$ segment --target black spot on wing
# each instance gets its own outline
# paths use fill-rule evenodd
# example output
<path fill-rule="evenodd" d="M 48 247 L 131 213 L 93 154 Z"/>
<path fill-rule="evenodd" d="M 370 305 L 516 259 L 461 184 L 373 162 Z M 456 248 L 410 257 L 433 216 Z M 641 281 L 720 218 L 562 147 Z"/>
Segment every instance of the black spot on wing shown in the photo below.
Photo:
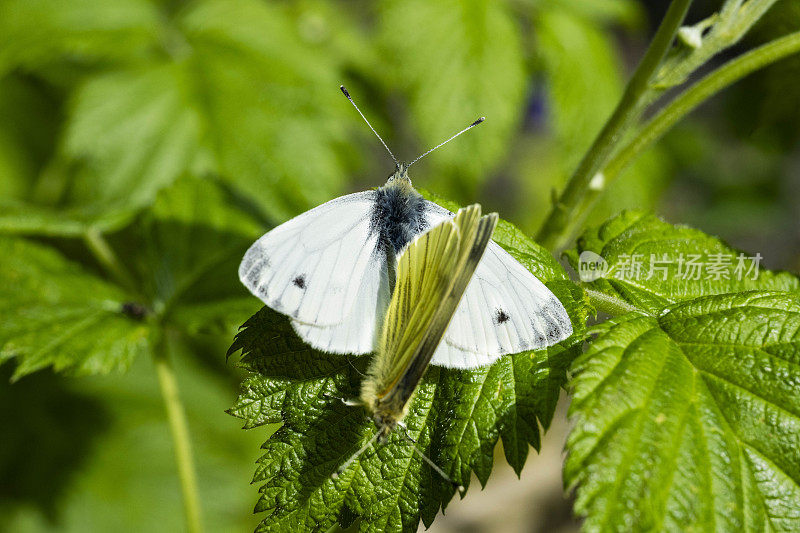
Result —
<path fill-rule="evenodd" d="M 557 343 L 560 339 L 560 335 L 561 331 L 557 323 L 551 322 L 548 324 L 547 335 L 548 339 L 550 343 Z"/>
<path fill-rule="evenodd" d="M 495 310 L 494 318 L 494 322 L 499 325 L 504 323 L 508 321 L 511 317 L 503 310 L 499 308 Z"/>
<path fill-rule="evenodd" d="M 301 289 L 305 289 L 306 287 L 306 283 L 305 276 L 306 275 L 302 274 L 295 277 L 292 282 L 294 286 L 295 286 Z"/>

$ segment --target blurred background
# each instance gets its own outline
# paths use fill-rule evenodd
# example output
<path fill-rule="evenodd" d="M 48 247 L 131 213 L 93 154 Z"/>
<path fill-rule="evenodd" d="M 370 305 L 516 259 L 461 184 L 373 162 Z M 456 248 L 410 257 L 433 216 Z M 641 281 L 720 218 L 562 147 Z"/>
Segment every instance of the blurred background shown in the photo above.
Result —
<path fill-rule="evenodd" d="M 380 185 L 394 168 L 388 156 L 337 88 L 343 83 L 400 160 L 409 160 L 483 115 L 487 122 L 414 166 L 413 184 L 461 203 L 477 201 L 533 234 L 545 216 L 553 189 L 560 188 L 609 114 L 669 3 L 665 1 L 609 0 L 337 1 L 181 0 L 0 0 L 0 232 L 20 236 L 51 248 L 91 275 L 105 276 L 79 237 L 89 229 L 104 232 L 157 308 L 171 274 L 201 262 L 221 245 L 232 247 L 231 257 L 203 275 L 204 298 L 187 319 L 178 315 L 168 345 L 177 370 L 195 447 L 204 517 L 208 531 L 250 531 L 261 518 L 251 514 L 258 490 L 248 485 L 266 430 L 245 431 L 223 411 L 232 404 L 241 375 L 223 357 L 237 326 L 260 306 L 239 287 L 234 268 L 246 245 L 269 227 L 335 196 Z M 163 406 L 150 359 L 138 356 L 121 372 L 72 378 L 44 369 L 9 385 L 15 363 L 0 366 L 0 529 L 7 531 L 180 531 L 183 526 L 180 493 Z M 800 57 L 790 58 L 737 84 L 691 115 L 625 173 L 599 203 L 588 223 L 596 225 L 625 207 L 653 210 L 670 222 L 690 224 L 762 257 L 769 268 L 800 269 Z M 572 531 L 578 527 L 562 489 L 560 467 L 566 427 L 564 402 L 539 456 L 530 458 L 520 482 L 496 452 L 497 469 L 484 490 L 452 503 L 432 531 Z M 800 28 L 800 5 L 792 0 L 780 1 L 731 55 Z M 720 5 L 709 1 L 696 1 L 688 21 L 700 20 Z M 225 301 L 225 320 L 201 314 Z M 181 231 L 164 230 L 164 219 Z"/>

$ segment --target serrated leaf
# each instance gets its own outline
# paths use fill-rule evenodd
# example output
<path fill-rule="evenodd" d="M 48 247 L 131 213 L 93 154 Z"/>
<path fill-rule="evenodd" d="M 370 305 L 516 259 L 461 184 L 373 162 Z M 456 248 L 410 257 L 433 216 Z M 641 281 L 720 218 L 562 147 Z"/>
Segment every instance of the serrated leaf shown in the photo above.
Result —
<path fill-rule="evenodd" d="M 50 365 L 57 371 L 78 375 L 109 372 L 116 369 L 126 369 L 137 355 L 148 351 L 148 328 L 144 323 L 124 315 L 123 306 L 130 298 L 124 291 L 88 273 L 50 248 L 20 239 L 0 238 L 0 278 L 4 279 L 0 287 L 0 313 L 4 317 L 0 324 L 0 361 L 16 359 L 15 379 Z"/>
<path fill-rule="evenodd" d="M 337 63 L 296 36 L 292 20 L 282 8 L 253 0 L 206 0 L 195 4 L 172 21 L 176 28 L 171 56 L 92 77 L 74 95 L 63 148 L 64 156 L 85 166 L 92 172 L 80 173 L 70 189 L 69 205 L 96 205 L 115 210 L 118 203 L 136 209 L 150 204 L 157 192 L 183 174 L 204 175 L 211 173 L 235 184 L 277 221 L 330 197 L 343 183 L 343 166 L 335 151 L 341 135 L 336 117 L 348 111 L 337 90 L 340 77 L 335 68 Z"/>
<path fill-rule="evenodd" d="M 571 412 L 576 424 L 569 438 L 565 480 L 571 486 L 578 486 L 577 511 L 586 517 L 586 531 L 644 530 L 741 531 L 787 531 L 800 529 L 800 401 L 797 392 L 800 385 L 800 292 L 752 292 L 710 296 L 676 305 L 659 317 L 629 314 L 604 325 L 587 352 L 575 361 Z"/>
<path fill-rule="evenodd" d="M 0 272 L 5 282 L 0 291 L 0 307 L 10 318 L 0 325 L 0 357 L 18 359 L 17 377 L 52 364 L 56 370 L 74 374 L 104 373 L 116 368 L 126 369 L 135 355 L 148 351 L 149 338 L 161 325 L 180 330 L 191 338 L 209 334 L 232 334 L 238 325 L 260 307 L 238 281 L 236 273 L 239 261 L 247 248 L 263 231 L 252 210 L 227 189 L 211 180 L 185 177 L 161 192 L 152 208 L 126 231 L 109 237 L 109 242 L 119 259 L 133 274 L 135 287 L 130 292 L 90 274 L 49 247 L 14 238 L 3 238 L 1 243 L 4 260 Z M 144 317 L 123 308 L 124 303 L 134 303 Z M 65 223 L 60 229 L 60 236 L 71 226 Z M 82 234 L 86 227 L 76 226 L 76 234 Z"/>
<path fill-rule="evenodd" d="M 520 31 L 504 3 L 481 0 L 465 3 L 452 0 L 441 2 L 412 1 L 381 2 L 381 35 L 386 51 L 385 58 L 393 65 L 396 75 L 393 86 L 406 88 L 415 131 L 426 144 L 422 150 L 437 144 L 482 115 L 488 117 L 480 131 L 466 136 L 424 163 L 436 166 L 436 171 L 425 174 L 439 180 L 446 171 L 458 176 L 459 187 L 479 183 L 498 162 L 508 148 L 512 136 L 522 117 L 526 86 L 524 62 Z"/>
<path fill-rule="evenodd" d="M 702 296 L 752 290 L 793 290 L 800 287 L 800 280 L 792 274 L 765 270 L 763 264 L 756 265 L 755 254 L 746 254 L 733 249 L 719 239 L 692 228 L 668 224 L 649 214 L 633 211 L 626 211 L 596 228 L 587 230 L 578 241 L 577 248 L 566 255 L 574 269 L 579 269 L 579 255 L 587 250 L 601 256 L 608 264 L 608 270 L 603 277 L 587 284 L 593 289 L 621 299 L 647 312 L 656 314 L 668 305 Z"/>
<path fill-rule="evenodd" d="M 228 353 L 242 352 L 241 364 L 251 372 L 242 387 L 241 393 L 230 413 L 243 419 L 247 428 L 282 422 L 283 426 L 264 443 L 265 455 L 260 459 L 253 482 L 262 484 L 256 511 L 269 513 L 257 530 L 324 529 L 338 523 L 346 526 L 358 516 L 362 531 L 414 531 L 420 520 L 429 526 L 439 509 L 446 506 L 455 490 L 427 466 L 396 431 L 385 445 L 372 445 L 335 481 L 331 476 L 376 430 L 363 407 L 346 406 L 337 398 L 356 399 L 368 358 L 326 354 L 314 351 L 297 337 L 286 318 L 265 307 L 246 322 Z M 467 372 L 430 367 L 404 420 L 416 445 L 458 482 L 467 487 L 473 471 L 483 486 L 491 473 L 493 450 L 501 438 L 508 462 L 519 472 L 524 464 L 530 446 L 539 447 L 539 422 L 547 429 L 570 361 L 580 352 L 586 314 L 582 291 L 568 280 L 557 262 L 551 256 L 539 265 L 538 275 L 555 291 L 571 314 L 577 335 L 553 348 L 504 357 L 491 366 Z M 546 253 L 507 222 L 494 236 L 501 244 L 514 243 L 508 250 L 529 263 Z"/>

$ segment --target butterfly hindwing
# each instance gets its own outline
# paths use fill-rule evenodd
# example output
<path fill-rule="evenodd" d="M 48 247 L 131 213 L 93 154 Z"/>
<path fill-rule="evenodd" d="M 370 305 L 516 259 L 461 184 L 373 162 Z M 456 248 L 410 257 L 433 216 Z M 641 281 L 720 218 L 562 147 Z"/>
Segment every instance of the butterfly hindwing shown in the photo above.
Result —
<path fill-rule="evenodd" d="M 568 315 L 562 304 L 546 286 L 496 243 L 491 241 L 471 280 L 443 338 L 433 357 L 431 364 L 457 368 L 473 368 L 490 364 L 502 355 L 543 348 L 558 342 L 572 335 L 572 326 Z M 431 202 L 426 202 L 426 212 L 430 225 L 453 216 L 449 211 Z"/>
<path fill-rule="evenodd" d="M 376 313 L 381 316 L 389 295 L 385 256 L 381 254 L 378 233 L 374 230 L 372 218 L 376 191 L 366 191 L 337 198 L 304 213 L 271 230 L 251 246 L 240 265 L 239 274 L 243 284 L 270 307 L 292 318 L 294 327 L 309 344 L 321 350 L 345 353 L 364 353 L 372 351 L 377 328 Z"/>

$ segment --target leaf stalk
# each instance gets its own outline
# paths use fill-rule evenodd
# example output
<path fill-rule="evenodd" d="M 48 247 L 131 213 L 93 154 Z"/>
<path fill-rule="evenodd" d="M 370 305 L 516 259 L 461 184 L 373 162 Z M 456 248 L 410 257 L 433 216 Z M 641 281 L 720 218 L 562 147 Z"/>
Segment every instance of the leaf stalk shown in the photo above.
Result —
<path fill-rule="evenodd" d="M 135 290 L 135 284 L 133 278 L 119 260 L 114 252 L 100 231 L 91 229 L 84 233 L 83 238 L 85 244 L 96 259 L 114 281 L 123 287 L 129 290 Z"/>
<path fill-rule="evenodd" d="M 173 443 L 183 499 L 186 522 L 189 533 L 199 533 L 203 532 L 197 483 L 197 479 L 185 410 L 179 394 L 178 385 L 174 371 L 167 357 L 165 343 L 162 338 L 156 345 L 154 351 L 154 363 L 162 396 L 166 411 Z"/>

